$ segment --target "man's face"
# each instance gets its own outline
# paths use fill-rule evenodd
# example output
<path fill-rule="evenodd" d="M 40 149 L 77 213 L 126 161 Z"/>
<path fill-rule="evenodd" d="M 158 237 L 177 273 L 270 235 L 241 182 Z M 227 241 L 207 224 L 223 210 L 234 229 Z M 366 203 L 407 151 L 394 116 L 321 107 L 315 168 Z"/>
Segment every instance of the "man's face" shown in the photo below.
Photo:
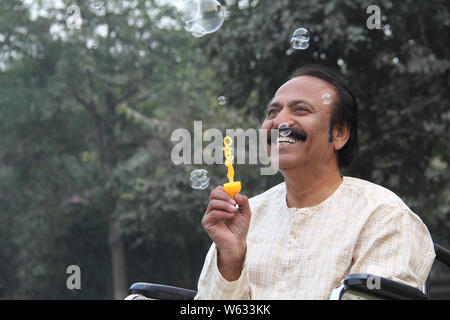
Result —
<path fill-rule="evenodd" d="M 329 165 L 334 160 L 336 156 L 333 144 L 329 142 L 329 124 L 331 115 L 331 111 L 337 98 L 336 90 L 329 84 L 321 79 L 309 76 L 300 76 L 289 81 L 279 88 L 266 110 L 266 117 L 262 125 L 262 129 L 266 129 L 270 137 L 270 130 L 279 128 L 280 124 L 287 123 L 294 132 L 288 137 L 290 141 L 282 142 L 271 141 L 272 147 L 277 147 L 279 152 L 279 167 L 281 170 L 299 167 L 307 167 L 311 168 Z M 321 98 L 324 94 L 328 94 L 330 98 L 326 99 Z M 292 141 L 293 136 L 297 138 L 294 143 Z M 270 144 L 267 148 L 270 156 Z M 295 132 L 301 135 L 295 136 Z"/>

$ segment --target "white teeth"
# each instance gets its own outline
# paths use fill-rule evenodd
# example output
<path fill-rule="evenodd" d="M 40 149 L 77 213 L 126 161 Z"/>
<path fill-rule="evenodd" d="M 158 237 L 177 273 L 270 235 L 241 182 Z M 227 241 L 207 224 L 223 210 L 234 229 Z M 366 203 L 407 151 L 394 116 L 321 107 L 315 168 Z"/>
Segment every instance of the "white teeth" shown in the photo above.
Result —
<path fill-rule="evenodd" d="M 279 144 L 294 143 L 298 142 L 299 141 L 291 137 L 280 137 L 280 135 L 277 139 L 277 143 Z"/>

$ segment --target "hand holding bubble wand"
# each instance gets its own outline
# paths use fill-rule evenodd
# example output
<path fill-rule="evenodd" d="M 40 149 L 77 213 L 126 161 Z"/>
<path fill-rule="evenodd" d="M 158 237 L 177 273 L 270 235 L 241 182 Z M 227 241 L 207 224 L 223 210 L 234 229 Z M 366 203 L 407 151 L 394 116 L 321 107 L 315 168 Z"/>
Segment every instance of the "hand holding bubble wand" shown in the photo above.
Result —
<path fill-rule="evenodd" d="M 229 182 L 224 184 L 223 186 L 226 193 L 229 194 L 233 199 L 235 195 L 235 194 L 241 191 L 241 182 L 237 181 L 234 181 L 234 174 L 233 163 L 234 157 L 231 153 L 231 151 L 232 139 L 228 136 L 224 138 L 224 149 L 223 147 L 224 154 L 226 159 L 224 164 L 228 169 L 227 177 L 228 177 Z"/>

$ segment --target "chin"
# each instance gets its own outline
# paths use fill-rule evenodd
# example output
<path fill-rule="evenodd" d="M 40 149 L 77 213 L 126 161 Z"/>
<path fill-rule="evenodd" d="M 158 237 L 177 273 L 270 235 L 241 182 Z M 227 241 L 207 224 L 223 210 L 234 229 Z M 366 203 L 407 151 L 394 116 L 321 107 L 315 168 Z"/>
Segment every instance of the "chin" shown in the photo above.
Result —
<path fill-rule="evenodd" d="M 279 160 L 279 164 L 278 166 L 280 170 L 288 170 L 297 168 L 297 167 L 301 166 L 301 164 L 299 160 L 289 159 L 281 159 Z"/>

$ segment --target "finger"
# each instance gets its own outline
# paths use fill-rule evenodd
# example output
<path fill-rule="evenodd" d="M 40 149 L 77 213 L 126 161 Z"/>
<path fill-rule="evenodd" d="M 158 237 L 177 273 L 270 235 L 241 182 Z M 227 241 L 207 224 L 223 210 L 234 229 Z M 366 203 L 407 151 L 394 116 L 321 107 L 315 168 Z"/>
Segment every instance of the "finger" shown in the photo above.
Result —
<path fill-rule="evenodd" d="M 232 213 L 236 211 L 237 210 L 236 207 L 229 202 L 227 201 L 212 199 L 214 200 L 210 200 L 207 211 L 207 215 L 208 213 L 214 210 L 218 210 L 232 212 Z"/>
<path fill-rule="evenodd" d="M 251 216 L 251 211 L 248 199 L 246 196 L 238 193 L 239 194 L 236 194 L 234 198 L 239 206 L 239 212 L 240 212 L 249 216 Z"/>
<path fill-rule="evenodd" d="M 225 192 L 223 187 L 221 186 L 219 186 L 211 192 L 210 196 L 210 200 L 215 199 L 219 200 L 226 201 L 234 205 L 236 204 L 236 201 L 229 195 Z"/>
<path fill-rule="evenodd" d="M 209 214 L 204 216 L 203 221 L 202 220 L 203 225 L 207 225 L 214 224 L 221 220 L 225 219 L 229 219 L 234 217 L 235 215 L 235 213 L 231 213 L 226 211 L 216 210 L 212 210 Z"/>

